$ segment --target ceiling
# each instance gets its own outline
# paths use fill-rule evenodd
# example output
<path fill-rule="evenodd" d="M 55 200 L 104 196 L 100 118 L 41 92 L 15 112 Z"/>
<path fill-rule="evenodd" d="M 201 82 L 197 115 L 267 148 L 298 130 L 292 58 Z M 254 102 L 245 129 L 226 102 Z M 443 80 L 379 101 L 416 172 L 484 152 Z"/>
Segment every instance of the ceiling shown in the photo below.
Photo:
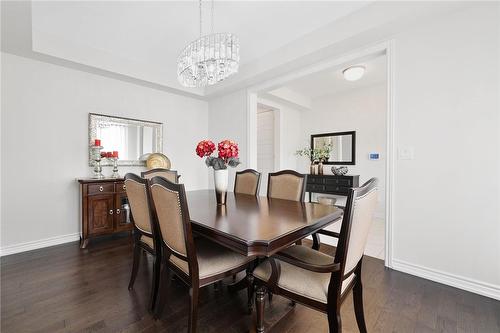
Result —
<path fill-rule="evenodd" d="M 322 61 L 339 57 L 372 44 L 374 40 L 384 40 L 423 20 L 469 6 L 464 2 L 440 2 L 336 1 L 215 1 L 215 31 L 226 31 L 235 33 L 240 37 L 241 49 L 241 63 L 239 73 L 218 84 L 201 89 L 186 88 L 177 83 L 176 62 L 178 54 L 187 43 L 198 37 L 198 1 L 15 1 L 1 1 L 1 51 L 157 89 L 200 99 L 213 98 L 265 82 L 269 82 Z M 210 4 L 208 0 L 204 0 L 204 33 L 209 29 Z M 319 88 L 337 89 L 337 84 L 328 82 L 332 78 L 325 74 L 325 78 L 314 78 L 315 82 L 326 81 Z M 308 90 L 309 84 L 298 84 L 290 89 Z M 306 92 L 306 94 L 324 94 L 319 91 Z M 371 79 L 367 76 L 366 80 L 355 84 L 363 84 Z"/>
<path fill-rule="evenodd" d="M 358 89 L 380 83 L 385 82 L 386 78 L 386 58 L 384 54 L 379 56 L 365 61 L 350 63 L 334 69 L 329 69 L 321 71 L 296 79 L 285 84 L 279 88 L 267 93 L 278 96 L 282 95 L 286 91 L 287 95 L 299 96 L 310 100 L 322 96 L 347 92 L 354 89 Z M 366 69 L 364 76 L 360 79 L 356 81 L 349 81 L 345 80 L 342 74 L 342 70 L 353 65 L 363 65 Z"/>
<path fill-rule="evenodd" d="M 33 51 L 55 57 L 179 89 L 185 89 L 177 82 L 176 71 L 176 59 L 181 50 L 188 42 L 197 38 L 199 33 L 198 1 L 105 1 L 99 2 L 67 1 L 40 2 L 35 0 L 32 4 L 32 42 Z M 334 1 L 215 1 L 215 30 L 234 32 L 239 36 L 241 47 L 241 63 L 245 64 L 287 44 L 300 37 L 361 8 L 371 1 L 338 2 Z M 205 34 L 209 30 L 210 1 L 204 1 L 203 29 Z"/>

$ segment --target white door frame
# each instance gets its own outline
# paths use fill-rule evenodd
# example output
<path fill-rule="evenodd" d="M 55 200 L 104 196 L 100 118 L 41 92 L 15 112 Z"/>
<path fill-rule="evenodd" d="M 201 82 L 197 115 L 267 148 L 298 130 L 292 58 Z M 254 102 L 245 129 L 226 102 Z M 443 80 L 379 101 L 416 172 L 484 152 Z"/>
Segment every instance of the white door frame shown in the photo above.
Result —
<path fill-rule="evenodd" d="M 252 86 L 247 89 L 247 136 L 248 144 L 247 159 L 249 167 L 255 168 L 257 163 L 256 113 L 257 109 L 257 94 L 263 91 L 272 89 L 281 85 L 286 82 L 323 70 L 350 62 L 355 61 L 378 54 L 385 54 L 387 61 L 387 105 L 386 128 L 386 194 L 385 203 L 386 207 L 385 222 L 385 267 L 393 268 L 393 236 L 394 196 L 395 152 L 394 125 L 394 109 L 395 105 L 394 100 L 395 96 L 394 91 L 394 40 L 389 40 L 375 45 L 369 46 L 335 58 L 322 61 L 285 75 Z"/>

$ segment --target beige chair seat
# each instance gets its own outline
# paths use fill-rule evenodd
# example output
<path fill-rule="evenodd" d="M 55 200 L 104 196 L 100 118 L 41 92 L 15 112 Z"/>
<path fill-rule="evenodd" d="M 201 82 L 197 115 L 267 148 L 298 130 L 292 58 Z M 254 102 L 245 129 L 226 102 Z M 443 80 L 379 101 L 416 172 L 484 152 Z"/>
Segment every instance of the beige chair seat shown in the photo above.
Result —
<path fill-rule="evenodd" d="M 140 239 L 141 242 L 143 242 L 153 249 L 154 249 L 154 245 L 153 238 L 143 235 L 142 235 Z"/>
<path fill-rule="evenodd" d="M 281 274 L 278 282 L 278 286 L 283 289 L 326 304 L 327 300 L 328 286 L 330 281 L 331 273 L 319 273 L 306 270 L 279 260 L 276 260 L 280 263 L 281 269 Z M 294 257 L 311 264 L 324 265 L 333 263 L 334 259 L 333 257 L 302 245 L 293 245 L 280 253 L 286 253 Z M 271 274 L 271 266 L 268 260 L 262 263 L 254 270 L 253 275 L 258 278 L 267 282 Z M 354 279 L 355 275 L 353 274 L 342 283 L 342 294 L 349 284 Z"/>
<path fill-rule="evenodd" d="M 241 255 L 218 244 L 205 239 L 202 237 L 198 237 L 194 239 L 199 269 L 199 278 L 202 279 L 226 272 L 241 266 L 254 260 L 256 257 L 249 257 Z M 188 263 L 185 261 L 173 255 L 170 256 L 170 261 L 176 266 L 188 275 L 189 275 Z"/>

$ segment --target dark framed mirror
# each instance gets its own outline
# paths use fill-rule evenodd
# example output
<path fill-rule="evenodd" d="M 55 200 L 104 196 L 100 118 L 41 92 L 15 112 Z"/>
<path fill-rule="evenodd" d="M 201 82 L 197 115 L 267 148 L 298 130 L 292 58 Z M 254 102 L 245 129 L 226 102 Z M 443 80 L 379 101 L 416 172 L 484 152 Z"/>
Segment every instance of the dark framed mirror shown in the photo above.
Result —
<path fill-rule="evenodd" d="M 331 150 L 328 159 L 323 162 L 323 164 L 338 165 L 355 165 L 356 131 L 348 131 L 346 132 L 341 132 L 317 134 L 311 135 L 311 149 L 320 149 L 329 146 Z"/>

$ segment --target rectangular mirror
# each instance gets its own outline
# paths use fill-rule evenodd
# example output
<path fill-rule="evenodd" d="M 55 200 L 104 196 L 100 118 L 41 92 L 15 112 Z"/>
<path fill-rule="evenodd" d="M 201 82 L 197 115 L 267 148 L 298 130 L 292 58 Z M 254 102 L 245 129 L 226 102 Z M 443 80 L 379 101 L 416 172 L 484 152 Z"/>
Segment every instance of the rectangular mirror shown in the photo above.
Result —
<path fill-rule="evenodd" d="M 344 132 L 328 133 L 311 135 L 311 149 L 320 148 L 324 147 L 326 145 L 331 145 L 330 157 L 323 164 L 340 165 L 355 165 L 355 131 L 350 131 L 348 132 Z"/>
<path fill-rule="evenodd" d="M 125 118 L 89 113 L 89 145 L 93 145 L 96 139 L 100 139 L 103 147 L 103 151 L 118 151 L 119 158 L 118 165 L 143 166 L 149 154 L 157 152 L 162 152 L 162 123 L 149 121 Z M 100 165 L 112 165 L 111 160 L 103 159 Z M 93 162 L 90 149 L 89 150 L 89 165 L 93 167 Z"/>

